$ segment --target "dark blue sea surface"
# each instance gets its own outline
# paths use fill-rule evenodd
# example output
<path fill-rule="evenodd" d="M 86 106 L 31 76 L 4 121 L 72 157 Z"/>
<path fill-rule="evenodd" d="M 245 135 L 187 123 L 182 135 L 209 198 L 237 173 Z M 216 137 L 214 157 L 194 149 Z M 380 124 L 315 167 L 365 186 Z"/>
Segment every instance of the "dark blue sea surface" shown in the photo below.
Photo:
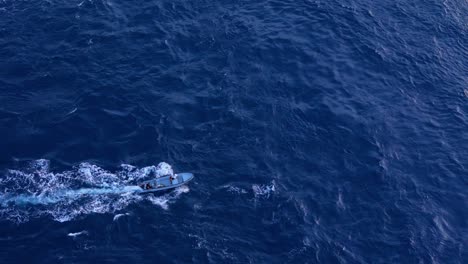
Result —
<path fill-rule="evenodd" d="M 203 1 L 159 0 L 118 1 L 114 0 L 1 0 L 0 5 L 0 263 L 468 263 L 468 3 L 463 0 L 392 1 L 314 0 Z M 171 172 L 194 172 L 195 180 L 169 193 L 143 196 L 133 193 L 129 186 Z"/>

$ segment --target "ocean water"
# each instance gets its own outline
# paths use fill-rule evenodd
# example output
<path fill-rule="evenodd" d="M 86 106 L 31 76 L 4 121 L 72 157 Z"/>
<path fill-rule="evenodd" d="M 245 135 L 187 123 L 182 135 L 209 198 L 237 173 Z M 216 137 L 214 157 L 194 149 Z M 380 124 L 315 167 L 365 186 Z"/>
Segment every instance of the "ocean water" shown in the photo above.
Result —
<path fill-rule="evenodd" d="M 101 0 L 0 0 L 0 263 L 468 263 L 468 4 L 465 0 L 393 1 L 298 0 L 218 1 L 143 0 L 127 1 Z M 141 196 L 133 193 L 135 183 L 171 172 L 193 172 L 196 178 L 188 185 L 160 195 Z"/>

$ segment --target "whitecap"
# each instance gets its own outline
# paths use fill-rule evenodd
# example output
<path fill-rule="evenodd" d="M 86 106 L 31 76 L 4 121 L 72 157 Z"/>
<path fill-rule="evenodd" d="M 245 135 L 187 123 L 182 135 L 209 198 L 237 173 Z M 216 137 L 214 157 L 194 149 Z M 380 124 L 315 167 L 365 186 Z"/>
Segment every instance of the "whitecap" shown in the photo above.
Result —
<path fill-rule="evenodd" d="M 236 194 L 245 194 L 248 192 L 242 188 L 235 186 L 230 185 L 226 185 L 222 187 L 225 188 L 226 188 L 228 192 Z"/>
<path fill-rule="evenodd" d="M 275 192 L 276 190 L 275 182 L 273 181 L 268 185 L 260 185 L 256 184 L 252 185 L 252 189 L 256 198 L 264 197 L 265 198 L 269 198 L 271 194 Z"/>
<path fill-rule="evenodd" d="M 72 237 L 76 237 L 82 235 L 88 235 L 88 232 L 85 230 L 82 231 L 74 233 L 68 233 L 68 235 L 66 236 Z"/>
<path fill-rule="evenodd" d="M 74 113 L 79 109 L 77 108 L 72 109 L 71 111 L 66 114 L 66 116 L 70 115 Z"/>
<path fill-rule="evenodd" d="M 120 218 L 124 216 L 128 216 L 131 214 L 127 213 L 122 213 L 124 214 L 116 214 L 113 219 L 113 221 L 116 221 Z"/>

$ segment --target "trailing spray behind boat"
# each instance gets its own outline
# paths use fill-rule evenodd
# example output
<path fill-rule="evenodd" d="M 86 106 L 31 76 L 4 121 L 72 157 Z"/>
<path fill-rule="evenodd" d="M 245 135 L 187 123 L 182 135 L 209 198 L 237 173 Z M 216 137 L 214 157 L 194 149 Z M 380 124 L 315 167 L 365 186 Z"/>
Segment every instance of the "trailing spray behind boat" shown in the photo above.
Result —
<path fill-rule="evenodd" d="M 0 181 L 0 218 L 10 220 L 17 223 L 22 223 L 41 216 L 49 216 L 56 221 L 62 222 L 72 220 L 79 216 L 97 213 L 113 213 L 124 209 L 130 204 L 146 200 L 166 210 L 170 204 L 176 201 L 181 194 L 189 192 L 189 188 L 185 184 L 193 178 L 193 173 L 189 178 L 182 173 L 176 174 L 182 178 L 172 180 L 173 185 L 169 186 L 167 193 L 160 192 L 156 195 L 139 195 L 145 191 L 137 184 L 149 181 L 146 179 L 163 179 L 172 174 L 172 169 L 170 165 L 164 162 L 154 165 L 139 168 L 128 164 L 122 164 L 117 171 L 109 171 L 96 165 L 84 162 L 66 171 L 50 171 L 50 161 L 41 159 L 21 164 L 18 168 L 6 170 Z M 161 190 L 159 189 L 149 191 L 149 193 Z"/>

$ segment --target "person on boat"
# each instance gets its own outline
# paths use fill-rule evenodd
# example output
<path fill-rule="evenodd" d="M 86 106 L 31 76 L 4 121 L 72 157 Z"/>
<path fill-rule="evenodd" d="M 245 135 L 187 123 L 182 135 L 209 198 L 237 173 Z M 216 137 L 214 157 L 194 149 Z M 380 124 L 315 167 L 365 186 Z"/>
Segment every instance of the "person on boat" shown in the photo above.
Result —
<path fill-rule="evenodd" d="M 152 187 L 148 182 L 145 187 L 147 188 L 145 189 L 152 189 Z"/>
<path fill-rule="evenodd" d="M 177 178 L 175 176 L 171 174 L 169 180 L 170 178 L 170 182 L 172 185 L 172 181 Z"/>

